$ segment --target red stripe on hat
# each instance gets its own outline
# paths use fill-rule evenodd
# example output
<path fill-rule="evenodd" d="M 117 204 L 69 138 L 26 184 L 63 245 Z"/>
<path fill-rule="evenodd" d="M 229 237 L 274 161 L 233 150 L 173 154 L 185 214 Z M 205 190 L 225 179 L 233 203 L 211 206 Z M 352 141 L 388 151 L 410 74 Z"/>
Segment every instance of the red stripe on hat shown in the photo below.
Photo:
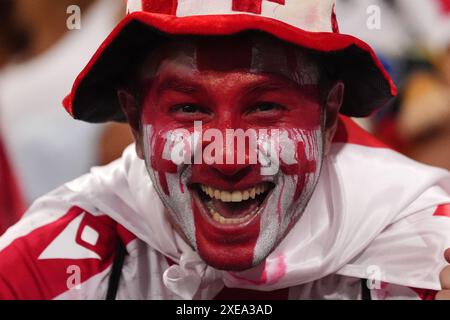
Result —
<path fill-rule="evenodd" d="M 178 2 L 177 0 L 142 0 L 142 6 L 143 10 L 147 12 L 164 14 L 175 15 L 177 10 Z"/>
<path fill-rule="evenodd" d="M 233 0 L 232 6 L 232 10 L 235 11 L 248 12 L 257 14 L 261 14 L 262 10 L 262 0 Z"/>
<path fill-rule="evenodd" d="M 450 217 L 450 204 L 445 204 L 437 207 L 436 211 L 434 212 L 433 216 L 441 216 Z"/>
<path fill-rule="evenodd" d="M 261 14 L 262 12 L 262 1 L 264 0 L 233 0 L 232 6 L 232 10 L 235 11 L 248 12 L 256 14 Z M 267 0 L 267 1 L 280 4 L 285 6 L 285 0 Z"/>

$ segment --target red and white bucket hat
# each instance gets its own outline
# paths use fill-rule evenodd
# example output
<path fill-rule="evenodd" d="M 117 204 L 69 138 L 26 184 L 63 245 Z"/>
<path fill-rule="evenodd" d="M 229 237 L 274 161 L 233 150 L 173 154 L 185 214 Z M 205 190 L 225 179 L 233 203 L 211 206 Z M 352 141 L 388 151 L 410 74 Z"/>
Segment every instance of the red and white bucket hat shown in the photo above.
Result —
<path fill-rule="evenodd" d="M 346 86 L 346 91 L 342 113 L 346 115 L 358 117 L 366 116 L 385 104 L 396 95 L 396 87 L 369 45 L 357 38 L 339 33 L 338 23 L 334 12 L 335 0 L 128 0 L 127 15 L 111 33 L 96 52 L 88 64 L 76 79 L 71 92 L 64 100 L 64 107 L 74 118 L 89 122 L 124 121 L 125 117 L 120 108 L 116 91 L 136 63 L 144 58 L 149 49 L 158 44 L 162 36 L 223 36 L 236 34 L 246 31 L 261 31 L 287 42 L 319 52 L 331 60 L 335 59 L 339 74 Z"/>

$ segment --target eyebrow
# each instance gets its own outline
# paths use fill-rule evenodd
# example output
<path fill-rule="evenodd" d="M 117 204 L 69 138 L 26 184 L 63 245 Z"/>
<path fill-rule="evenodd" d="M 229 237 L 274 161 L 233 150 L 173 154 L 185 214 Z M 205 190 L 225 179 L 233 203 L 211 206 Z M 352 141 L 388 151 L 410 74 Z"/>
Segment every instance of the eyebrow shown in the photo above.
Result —
<path fill-rule="evenodd" d="M 171 77 L 162 82 L 157 90 L 159 95 L 167 91 L 173 91 L 188 95 L 197 94 L 203 91 L 204 89 L 202 86 L 194 82 L 188 83 L 184 80 L 177 77 Z M 288 88 L 291 85 L 277 81 L 269 80 L 260 80 L 254 82 L 248 83 L 243 90 L 246 94 L 260 94 L 266 92 L 276 91 Z"/>
<path fill-rule="evenodd" d="M 277 91 L 283 89 L 284 89 L 289 86 L 288 85 L 271 81 L 264 81 L 259 82 L 255 83 L 252 83 L 247 86 L 246 90 L 245 90 L 247 94 L 252 94 L 271 91 Z"/>
<path fill-rule="evenodd" d="M 162 83 L 158 89 L 158 94 L 160 94 L 164 92 L 165 91 L 173 91 L 188 94 L 198 93 L 201 89 L 196 85 L 194 84 L 190 85 L 183 82 L 178 79 L 168 79 Z"/>

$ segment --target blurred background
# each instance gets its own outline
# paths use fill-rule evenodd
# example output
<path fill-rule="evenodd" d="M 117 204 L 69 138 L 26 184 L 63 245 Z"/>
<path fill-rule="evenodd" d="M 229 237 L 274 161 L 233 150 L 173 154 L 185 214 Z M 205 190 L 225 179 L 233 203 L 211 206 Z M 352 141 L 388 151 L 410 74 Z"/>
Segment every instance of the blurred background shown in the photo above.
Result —
<path fill-rule="evenodd" d="M 23 209 L 31 204 L 36 198 L 73 179 L 89 171 L 89 167 L 108 163 L 121 155 L 123 148 L 132 141 L 127 126 L 113 124 L 105 125 L 92 125 L 73 120 L 61 106 L 61 101 L 70 90 L 74 80 L 101 43 L 125 14 L 125 1 L 121 0 L 0 0 L 0 153 L 0 234 L 23 213 Z M 79 6 L 79 13 L 73 10 L 73 5 Z M 78 29 L 73 29 L 75 22 L 79 22 Z"/>
<path fill-rule="evenodd" d="M 90 167 L 107 163 L 119 157 L 124 147 L 132 141 L 127 127 L 119 124 L 91 125 L 72 120 L 61 106 L 61 101 L 70 90 L 73 81 L 100 44 L 125 13 L 125 0 L 0 0 L 0 234 L 19 217 L 32 201 L 62 184 L 87 172 Z M 394 79 L 400 91 L 399 97 L 387 107 L 368 118 L 356 120 L 365 128 L 391 147 L 418 161 L 450 170 L 450 0 L 336 0 L 336 10 L 341 32 L 354 35 L 368 42 L 375 50 Z M 66 9 L 75 4 L 80 8 L 80 29 L 68 29 L 67 20 L 73 18 L 73 12 Z"/>
<path fill-rule="evenodd" d="M 399 95 L 392 104 L 367 119 L 358 122 L 384 142 L 397 150 L 418 161 L 450 170 L 450 0 L 337 0 L 336 8 L 341 32 L 354 35 L 368 42 L 374 49 L 399 88 Z M 379 10 L 379 22 L 376 18 Z"/>

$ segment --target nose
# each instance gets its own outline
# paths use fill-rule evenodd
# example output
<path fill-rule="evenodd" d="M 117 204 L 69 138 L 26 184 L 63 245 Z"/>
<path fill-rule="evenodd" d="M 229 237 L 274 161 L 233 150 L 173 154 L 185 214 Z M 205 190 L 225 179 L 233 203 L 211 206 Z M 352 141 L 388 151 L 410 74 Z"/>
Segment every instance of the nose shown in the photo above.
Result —
<path fill-rule="evenodd" d="M 239 179 L 246 175 L 250 169 L 250 165 L 246 164 L 229 164 L 225 163 L 223 164 L 212 164 L 211 167 L 216 171 L 222 175 L 232 179 L 232 180 Z"/>
<path fill-rule="evenodd" d="M 241 178 L 249 171 L 251 165 L 249 157 L 249 149 L 248 144 L 243 148 L 237 144 L 241 142 L 235 140 L 233 144 L 228 144 L 226 139 L 220 144 L 215 146 L 221 145 L 220 148 L 211 148 L 213 147 L 212 143 L 206 143 L 203 147 L 203 156 L 206 164 L 215 171 L 221 175 L 233 180 Z"/>

